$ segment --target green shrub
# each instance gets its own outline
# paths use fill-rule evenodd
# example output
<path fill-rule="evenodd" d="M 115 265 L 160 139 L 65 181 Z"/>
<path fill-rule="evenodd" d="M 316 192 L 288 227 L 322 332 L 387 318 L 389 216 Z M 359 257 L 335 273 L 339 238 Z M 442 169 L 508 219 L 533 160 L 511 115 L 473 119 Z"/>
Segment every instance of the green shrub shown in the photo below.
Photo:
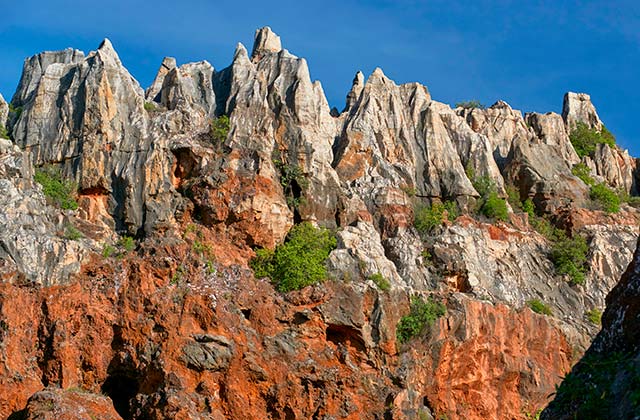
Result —
<path fill-rule="evenodd" d="M 60 171 L 52 167 L 44 167 L 35 170 L 34 181 L 41 185 L 45 196 L 49 202 L 60 208 L 67 210 L 76 210 L 78 205 L 75 199 L 74 195 L 77 190 L 77 185 L 71 181 L 63 179 Z"/>
<path fill-rule="evenodd" d="M 620 211 L 620 197 L 610 188 L 603 183 L 598 183 L 600 184 L 593 185 L 590 190 L 590 198 L 594 201 L 605 211 L 609 213 L 616 213 Z"/>
<path fill-rule="evenodd" d="M 600 132 L 595 129 L 592 129 L 587 125 L 581 122 L 577 122 L 575 129 L 570 134 L 570 140 L 577 154 L 582 158 L 582 157 L 591 155 L 595 151 L 597 144 L 606 144 L 611 147 L 615 147 L 615 138 L 604 126 Z"/>
<path fill-rule="evenodd" d="M 72 240 L 77 240 L 83 237 L 84 235 L 74 226 L 70 224 L 69 224 L 65 226 L 65 231 L 64 235 L 65 239 Z"/>
<path fill-rule="evenodd" d="M 487 217 L 498 220 L 508 221 L 508 210 L 507 205 L 505 200 L 500 197 L 496 191 L 491 191 L 483 200 L 482 204 L 480 208 L 480 212 Z"/>
<path fill-rule="evenodd" d="M 372 280 L 380 290 L 385 291 L 389 291 L 391 287 L 390 281 L 386 279 L 382 274 L 378 272 L 370 276 L 369 275 L 369 280 Z"/>
<path fill-rule="evenodd" d="M 119 245 L 127 252 L 133 251 L 136 247 L 136 244 L 134 238 L 124 235 L 119 241 Z"/>
<path fill-rule="evenodd" d="M 529 217 L 529 220 L 533 220 L 536 216 L 535 211 L 535 206 L 532 199 L 531 198 L 527 198 L 523 203 L 522 201 L 522 208 L 523 212 L 527 213 Z"/>
<path fill-rule="evenodd" d="M 289 207 L 293 209 L 298 208 L 303 201 L 299 194 L 300 192 L 308 187 L 309 182 L 300 166 L 296 164 L 287 164 L 281 159 L 275 157 L 272 161 L 275 167 L 280 172 L 280 183 L 282 187 Z"/>
<path fill-rule="evenodd" d="M 596 325 L 601 325 L 602 311 L 601 311 L 597 308 L 593 308 L 585 313 L 585 314 L 590 322 Z"/>
<path fill-rule="evenodd" d="M 442 203 L 436 201 L 429 205 L 417 205 L 414 211 L 414 226 L 422 237 L 430 233 L 437 227 L 441 226 L 444 222 L 446 218 L 445 214 L 446 208 Z"/>
<path fill-rule="evenodd" d="M 230 126 L 230 121 L 228 116 L 222 115 L 212 120 L 210 126 L 210 134 L 214 144 L 219 145 L 223 144 L 226 140 L 229 132 Z"/>
<path fill-rule="evenodd" d="M 571 238 L 564 235 L 564 231 L 561 235 L 556 231 L 557 239 L 553 245 L 550 253 L 550 257 L 555 267 L 557 273 L 561 275 L 568 275 L 572 284 L 584 284 L 585 280 L 587 254 L 589 249 L 585 236 L 577 235 Z"/>
<path fill-rule="evenodd" d="M 327 274 L 325 264 L 330 252 L 334 249 L 337 243 L 335 236 L 329 230 L 322 228 L 315 228 L 310 222 L 304 222 L 293 227 L 287 236 L 285 243 L 276 247 L 275 251 L 265 250 L 257 250 L 255 258 L 251 260 L 250 264 L 257 278 L 269 277 L 279 291 L 284 292 L 300 289 L 307 286 L 318 283 L 326 278 Z"/>
<path fill-rule="evenodd" d="M 105 244 L 101 253 L 104 258 L 108 258 L 112 256 L 116 251 L 116 248 L 108 244 Z"/>
<path fill-rule="evenodd" d="M 446 307 L 441 303 L 430 298 L 426 301 L 419 297 L 415 296 L 411 300 L 411 306 L 409 314 L 401 318 L 397 326 L 396 332 L 397 340 L 401 343 L 405 343 L 417 335 L 421 334 L 425 327 L 430 326 L 439 318 L 445 315 L 446 311 Z"/>
<path fill-rule="evenodd" d="M 478 100 L 467 100 L 469 101 L 465 101 L 459 102 L 455 104 L 455 108 L 462 107 L 460 108 L 471 109 L 477 108 L 480 109 L 485 109 L 486 107 Z"/>
<path fill-rule="evenodd" d="M 520 198 L 520 194 L 518 190 L 515 186 L 511 185 L 507 185 L 506 188 L 507 196 L 507 200 L 511 207 L 515 210 L 522 210 L 522 203 Z"/>
<path fill-rule="evenodd" d="M 579 163 L 574 165 L 572 169 L 572 174 L 582 180 L 586 185 L 591 186 L 595 184 L 595 180 L 591 177 L 591 171 L 589 167 L 583 163 Z"/>
<path fill-rule="evenodd" d="M 455 221 L 458 217 L 459 217 L 460 213 L 458 206 L 458 204 L 454 201 L 450 201 L 448 200 L 444 202 L 444 207 L 447 213 L 447 219 L 451 222 Z"/>
<path fill-rule="evenodd" d="M 16 107 L 10 103 L 9 106 L 9 111 L 10 115 L 12 115 L 17 119 L 20 117 L 23 111 L 23 107 L 19 106 L 20 107 Z"/>
<path fill-rule="evenodd" d="M 7 128 L 3 125 L 0 124 L 0 138 L 5 139 L 9 139 L 9 136 Z"/>
<path fill-rule="evenodd" d="M 486 176 L 473 178 L 472 184 L 481 197 L 478 202 L 477 212 L 490 218 L 504 221 L 508 221 L 508 208 L 505 200 L 498 195 L 496 184 L 490 177 Z M 468 168 L 467 171 L 468 176 L 473 176 L 473 171 Z"/>
<path fill-rule="evenodd" d="M 548 315 L 552 315 L 552 312 L 549 306 L 545 304 L 541 301 L 538 299 L 533 299 L 526 302 L 530 309 L 535 312 L 539 314 Z"/>
<path fill-rule="evenodd" d="M 155 112 L 157 109 L 157 107 L 155 103 L 151 102 L 145 102 L 144 105 L 144 109 L 148 112 Z"/>

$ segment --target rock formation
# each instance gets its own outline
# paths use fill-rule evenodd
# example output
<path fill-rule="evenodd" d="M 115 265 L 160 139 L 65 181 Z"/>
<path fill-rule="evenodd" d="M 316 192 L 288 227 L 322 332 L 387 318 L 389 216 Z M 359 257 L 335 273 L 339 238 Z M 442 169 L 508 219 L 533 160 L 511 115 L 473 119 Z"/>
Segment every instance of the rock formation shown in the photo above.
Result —
<path fill-rule="evenodd" d="M 605 298 L 627 266 L 639 234 L 637 209 L 625 203 L 616 215 L 591 209 L 589 187 L 571 172 L 582 161 L 600 183 L 636 195 L 637 162 L 624 151 L 604 144 L 580 161 L 568 137 L 578 121 L 600 130 L 603 126 L 587 94 L 567 94 L 562 114 L 523 114 L 501 101 L 486 109 L 456 109 L 432 99 L 427 87 L 418 83 L 397 84 L 378 69 L 368 76 L 357 72 L 342 112 L 331 111 L 320 83 L 311 79 L 306 61 L 288 52 L 271 28 L 258 29 L 251 54 L 239 43 L 229 67 L 164 59 L 152 84 L 145 92 L 126 69 L 108 39 L 87 56 L 76 50 L 41 53 L 27 60 L 10 112 L 0 99 L 0 121 L 6 120 L 11 140 L 0 140 L 0 280 L 0 416 L 16 418 L 231 419 L 243 418 L 278 419 L 525 419 L 547 404 L 551 393 L 598 331 L 586 314 L 604 306 Z M 259 248 L 273 249 L 284 242 L 292 226 L 304 222 L 331 229 L 338 242 L 326 261 L 327 281 L 283 294 L 266 279 L 256 279 L 248 264 Z M 587 239 L 583 283 L 558 273 L 549 255 L 557 238 L 543 226 Z M 77 183 L 77 210 L 55 208 L 48 189 L 33 181 L 35 172 L 57 169 L 63 178 Z M 418 301 L 443 303 L 447 312 L 408 340 L 397 333 Z M 478 211 L 487 201 L 487 190 L 509 211 L 500 222 Z M 416 213 L 446 208 L 430 230 L 414 227 Z M 619 319 L 606 312 L 605 326 Z M 521 209 L 530 198 L 536 209 Z"/>

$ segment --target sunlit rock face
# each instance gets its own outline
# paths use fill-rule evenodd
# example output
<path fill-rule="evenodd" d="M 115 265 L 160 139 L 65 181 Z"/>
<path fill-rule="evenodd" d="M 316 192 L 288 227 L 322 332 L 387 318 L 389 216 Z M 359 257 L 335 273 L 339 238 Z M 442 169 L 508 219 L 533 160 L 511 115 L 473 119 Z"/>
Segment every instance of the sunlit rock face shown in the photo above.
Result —
<path fill-rule="evenodd" d="M 573 175 L 574 164 L 584 163 L 595 180 L 635 196 L 637 192 L 637 162 L 624 151 L 603 144 L 580 160 L 569 138 L 578 121 L 600 131 L 602 124 L 588 95 L 567 93 L 562 114 L 520 113 L 501 100 L 488 108 L 453 108 L 434 99 L 421 83 L 396 84 L 380 69 L 355 75 L 342 112 L 330 109 L 320 83 L 311 79 L 307 62 L 287 51 L 279 37 L 268 27 L 257 30 L 251 54 L 239 43 L 228 67 L 163 59 L 152 85 L 144 91 L 126 69 L 108 39 L 87 56 L 76 50 L 43 53 L 28 59 L 10 108 L 0 97 L 0 124 L 6 123 L 11 140 L 0 140 L 0 345 L 0 417 L 69 418 L 85 412 L 96 417 L 132 419 L 414 418 L 485 419 L 523 418 L 546 405 L 559 382 L 599 330 L 586 314 L 603 306 L 611 289 L 602 337 L 630 344 L 633 310 L 615 311 L 627 301 L 627 285 L 614 287 L 630 261 L 638 235 L 638 211 L 625 203 L 616 215 L 594 209 L 589 186 Z M 327 280 L 283 295 L 267 279 L 256 279 L 249 263 L 259 248 L 273 249 L 285 241 L 292 227 L 304 221 L 332 230 L 338 244 L 326 260 Z M 543 216 L 569 236 L 583 235 L 587 241 L 584 285 L 558 274 L 549 256 L 554 243 L 532 227 Z M 78 184 L 76 210 L 56 208 L 48 190 L 33 181 L 35 171 L 56 168 L 64 179 Z M 397 336 L 399 322 L 407 322 L 415 297 L 444 304 L 446 312 L 406 341 Z M 483 183 L 501 200 L 509 196 L 507 221 L 495 221 L 481 214 Z M 446 206 L 431 230 L 415 228 L 413 218 L 441 205 Z M 536 215 L 522 212 L 520 202 L 533 201 Z M 547 315 L 532 312 L 535 301 L 547 306 Z M 632 284 L 628 270 L 621 284 Z M 604 349 L 605 338 L 593 345 Z"/>

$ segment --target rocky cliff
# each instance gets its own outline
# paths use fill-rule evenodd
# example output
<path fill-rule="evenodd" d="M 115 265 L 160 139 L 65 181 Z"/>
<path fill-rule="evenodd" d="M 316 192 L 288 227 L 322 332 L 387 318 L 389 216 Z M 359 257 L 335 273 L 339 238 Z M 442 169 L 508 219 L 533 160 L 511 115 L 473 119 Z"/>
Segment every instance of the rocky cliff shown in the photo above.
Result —
<path fill-rule="evenodd" d="M 356 73 L 342 113 L 331 110 L 319 82 L 311 80 L 306 61 L 289 53 L 269 27 L 257 30 L 251 54 L 239 43 L 230 66 L 217 70 L 207 61 L 178 65 L 173 58 L 164 59 L 153 83 L 145 92 L 128 72 L 108 39 L 88 55 L 75 50 L 42 53 L 26 60 L 21 80 L 9 106 L 0 97 L 0 119 L 12 140 L 0 140 L 0 275 L 0 415 L 14 418 L 233 419 L 237 418 L 292 419 L 525 419 L 546 405 L 556 385 L 589 346 L 598 329 L 592 318 L 629 263 L 638 237 L 638 211 L 626 202 L 616 211 L 602 211 L 592 185 L 618 192 L 630 204 L 637 193 L 637 161 L 614 145 L 600 144 L 586 156 L 578 156 L 569 136 L 580 125 L 600 133 L 604 128 L 588 95 L 568 93 L 561 114 L 521 114 L 502 100 L 488 108 L 452 107 L 431 98 L 428 88 L 418 83 L 398 85 L 377 68 L 369 77 Z M 283 245 L 291 228 L 305 222 L 331 230 L 337 244 L 326 259 L 326 280 L 285 294 L 266 278 L 257 278 L 248 265 L 258 250 Z M 584 237 L 578 278 L 558 264 L 558 248 Z M 402 334 L 420 300 L 443 311 L 409 338 Z M 75 206 L 60 206 L 51 196 L 70 184 Z M 416 223 L 426 211 L 438 221 L 427 230 Z M 482 210 L 489 201 L 504 204 L 504 215 Z"/>

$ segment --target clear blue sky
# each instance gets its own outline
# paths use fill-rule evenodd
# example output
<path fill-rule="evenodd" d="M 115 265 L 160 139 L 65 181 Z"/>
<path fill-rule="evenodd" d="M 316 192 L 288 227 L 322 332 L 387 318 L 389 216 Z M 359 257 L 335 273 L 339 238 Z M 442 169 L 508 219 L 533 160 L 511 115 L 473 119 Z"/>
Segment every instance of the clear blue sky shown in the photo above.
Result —
<path fill-rule="evenodd" d="M 522 111 L 560 112 L 564 91 L 589 92 L 603 121 L 617 137 L 619 144 L 640 157 L 640 136 L 637 128 L 640 110 L 640 2 L 636 1 L 422 1 L 399 0 L 383 1 L 326 0 L 321 2 L 271 1 L 156 0 L 152 1 L 118 0 L 94 2 L 66 0 L 22 0 L 4 3 L 0 31 L 0 92 L 7 98 L 11 97 L 18 82 L 24 58 L 43 50 L 56 50 L 71 46 L 87 52 L 97 47 L 103 37 L 110 38 L 125 65 L 144 87 L 150 84 L 163 56 L 175 56 L 179 63 L 207 59 L 219 70 L 229 65 L 237 42 L 243 42 L 250 50 L 255 29 L 269 24 L 280 36 L 286 49 L 308 60 L 312 77 L 321 81 L 330 104 L 341 109 L 355 72 L 360 69 L 367 75 L 377 66 L 398 83 L 418 81 L 428 86 L 434 99 L 449 103 L 475 98 L 488 105 L 501 98 Z"/>

